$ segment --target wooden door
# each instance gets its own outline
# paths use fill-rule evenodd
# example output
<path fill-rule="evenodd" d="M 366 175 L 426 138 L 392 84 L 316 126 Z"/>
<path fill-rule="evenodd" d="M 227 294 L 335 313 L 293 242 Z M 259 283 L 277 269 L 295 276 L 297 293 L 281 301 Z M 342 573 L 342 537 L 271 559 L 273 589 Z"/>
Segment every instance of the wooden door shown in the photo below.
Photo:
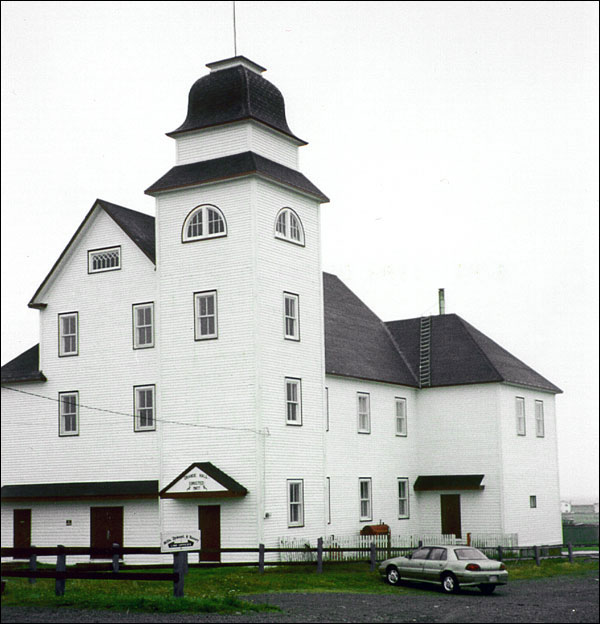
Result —
<path fill-rule="evenodd" d="M 221 561 L 221 556 L 219 552 L 212 553 L 204 552 L 207 549 L 216 549 L 220 548 L 220 505 L 198 506 L 199 527 L 201 534 L 201 542 L 200 561 Z"/>
<path fill-rule="evenodd" d="M 123 507 L 90 507 L 91 517 L 91 549 L 112 549 L 113 542 L 123 545 Z M 107 558 L 105 553 L 102 558 Z M 95 558 L 94 553 L 91 558 Z"/>
<path fill-rule="evenodd" d="M 31 509 L 13 509 L 13 548 L 29 548 L 31 545 Z"/>
<path fill-rule="evenodd" d="M 442 534 L 447 535 L 454 534 L 457 538 L 461 538 L 461 518 L 460 495 L 441 495 L 441 516 Z"/>

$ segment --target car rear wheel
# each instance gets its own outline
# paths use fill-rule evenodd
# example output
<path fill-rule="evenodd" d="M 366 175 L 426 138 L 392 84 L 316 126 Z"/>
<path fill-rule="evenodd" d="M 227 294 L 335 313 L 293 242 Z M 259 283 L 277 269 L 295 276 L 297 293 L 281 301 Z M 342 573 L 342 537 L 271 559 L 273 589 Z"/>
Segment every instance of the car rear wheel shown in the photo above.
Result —
<path fill-rule="evenodd" d="M 481 584 L 480 583 L 479 588 L 483 594 L 489 595 L 493 593 L 496 589 L 496 585 L 494 584 Z"/>
<path fill-rule="evenodd" d="M 459 584 L 456 578 L 453 574 L 448 573 L 443 575 L 441 580 L 442 582 L 442 590 L 446 593 L 456 593 L 459 588 Z"/>
<path fill-rule="evenodd" d="M 386 579 L 389 584 L 396 586 L 400 584 L 400 575 L 398 569 L 394 566 L 389 566 L 386 571 Z"/>

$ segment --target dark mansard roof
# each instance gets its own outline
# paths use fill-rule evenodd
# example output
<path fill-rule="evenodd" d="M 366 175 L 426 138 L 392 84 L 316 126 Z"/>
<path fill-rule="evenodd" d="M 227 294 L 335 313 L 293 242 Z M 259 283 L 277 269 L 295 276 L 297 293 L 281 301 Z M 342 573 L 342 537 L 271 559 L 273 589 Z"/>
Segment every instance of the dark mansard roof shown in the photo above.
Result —
<path fill-rule="evenodd" d="M 300 144 L 307 144 L 292 133 L 286 119 L 284 98 L 279 90 L 259 74 L 265 69 L 242 56 L 207 65 L 214 70 L 197 80 L 190 89 L 188 100 L 188 109 L 186 118 L 182 125 L 167 134 L 173 137 L 185 132 L 251 119 L 264 124 L 294 139 Z M 232 66 L 221 69 L 217 67 L 229 61 Z"/>
<path fill-rule="evenodd" d="M 419 318 L 384 323 L 335 275 L 323 273 L 326 374 L 418 387 L 420 322 Z M 431 316 L 431 387 L 482 383 L 505 382 L 557 393 L 563 391 L 455 314 Z M 96 204 L 103 208 L 153 262 L 155 241 L 153 217 L 98 199 Z M 22 381 L 46 381 L 39 368 L 39 346 L 38 344 L 2 367 L 2 383 Z"/>

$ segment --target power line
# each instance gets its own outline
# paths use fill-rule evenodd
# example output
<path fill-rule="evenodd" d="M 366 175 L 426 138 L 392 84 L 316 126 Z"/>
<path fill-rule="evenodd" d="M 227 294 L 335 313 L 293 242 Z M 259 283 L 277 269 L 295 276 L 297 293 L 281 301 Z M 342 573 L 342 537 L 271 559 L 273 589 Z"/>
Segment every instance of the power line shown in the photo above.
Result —
<path fill-rule="evenodd" d="M 224 430 L 240 432 L 250 432 L 255 434 L 269 436 L 268 429 L 259 431 L 249 428 L 240 428 L 190 423 L 163 419 L 159 418 L 154 418 L 155 422 L 208 429 Z M 135 418 L 138 416 L 128 413 L 76 403 L 77 406 L 81 408 L 108 413 L 116 415 L 125 416 L 131 418 Z M 8 390 L 32 396 L 59 403 L 61 399 L 58 399 L 35 393 L 26 391 L 3 385 L 2 388 Z"/>

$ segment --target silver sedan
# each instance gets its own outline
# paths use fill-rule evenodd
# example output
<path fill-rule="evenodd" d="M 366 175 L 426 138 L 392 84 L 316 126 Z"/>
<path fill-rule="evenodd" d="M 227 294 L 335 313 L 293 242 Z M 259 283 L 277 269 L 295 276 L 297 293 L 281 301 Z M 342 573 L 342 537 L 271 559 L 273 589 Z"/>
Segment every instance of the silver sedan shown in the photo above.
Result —
<path fill-rule="evenodd" d="M 407 556 L 396 557 L 383 561 L 379 566 L 379 571 L 391 585 L 398 585 L 402 579 L 430 582 L 441 584 L 442 590 L 447 593 L 457 592 L 460 586 L 477 586 L 485 594 L 491 594 L 497 586 L 508 583 L 508 573 L 504 564 L 497 561 L 488 559 L 485 554 L 475 548 L 468 546 L 459 546 L 434 545 L 422 547 Z"/>

